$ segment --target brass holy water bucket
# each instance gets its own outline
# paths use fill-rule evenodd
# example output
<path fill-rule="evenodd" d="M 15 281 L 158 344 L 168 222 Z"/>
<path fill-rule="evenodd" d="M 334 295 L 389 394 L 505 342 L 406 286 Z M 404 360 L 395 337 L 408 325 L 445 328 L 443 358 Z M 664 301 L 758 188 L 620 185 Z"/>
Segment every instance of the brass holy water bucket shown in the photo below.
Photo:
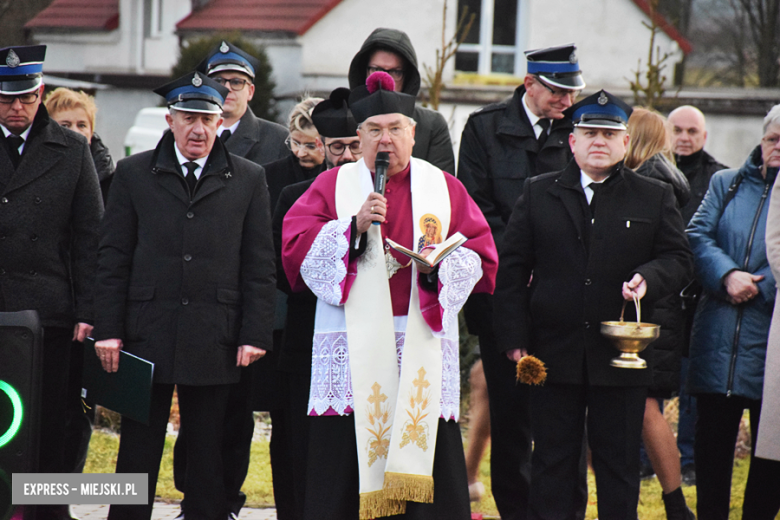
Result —
<path fill-rule="evenodd" d="M 606 321 L 601 323 L 601 333 L 611 341 L 617 349 L 621 351 L 621 355 L 611 360 L 610 365 L 619 368 L 642 369 L 647 368 L 647 362 L 638 356 L 647 346 L 659 337 L 660 331 L 660 326 L 655 324 L 641 322 L 641 309 L 639 299 L 634 295 L 634 303 L 636 308 L 637 322 L 628 323 L 624 321 L 624 313 L 627 301 L 624 301 L 621 312 L 620 321 Z"/>

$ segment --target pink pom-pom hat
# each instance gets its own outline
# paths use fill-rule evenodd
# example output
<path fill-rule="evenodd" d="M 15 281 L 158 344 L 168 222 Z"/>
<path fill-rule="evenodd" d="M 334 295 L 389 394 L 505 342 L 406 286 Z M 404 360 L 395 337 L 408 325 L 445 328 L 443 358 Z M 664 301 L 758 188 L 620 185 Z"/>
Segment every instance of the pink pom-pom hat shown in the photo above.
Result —
<path fill-rule="evenodd" d="M 395 82 L 389 73 L 382 71 L 376 71 L 367 77 L 366 82 L 367 91 L 372 94 L 378 90 L 395 91 Z"/>

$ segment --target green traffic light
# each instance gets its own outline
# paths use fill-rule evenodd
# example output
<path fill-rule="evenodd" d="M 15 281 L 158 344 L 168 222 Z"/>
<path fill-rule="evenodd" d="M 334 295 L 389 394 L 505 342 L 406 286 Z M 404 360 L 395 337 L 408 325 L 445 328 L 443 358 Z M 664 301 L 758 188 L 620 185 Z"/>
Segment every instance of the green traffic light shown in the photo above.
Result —
<path fill-rule="evenodd" d="M 4 381 L 0 380 L 0 391 L 4 392 L 7 395 L 11 402 L 13 407 L 13 417 L 11 424 L 6 432 L 0 436 L 0 448 L 6 445 L 18 432 L 22 423 L 23 409 L 21 398 L 16 390 L 9 384 Z"/>

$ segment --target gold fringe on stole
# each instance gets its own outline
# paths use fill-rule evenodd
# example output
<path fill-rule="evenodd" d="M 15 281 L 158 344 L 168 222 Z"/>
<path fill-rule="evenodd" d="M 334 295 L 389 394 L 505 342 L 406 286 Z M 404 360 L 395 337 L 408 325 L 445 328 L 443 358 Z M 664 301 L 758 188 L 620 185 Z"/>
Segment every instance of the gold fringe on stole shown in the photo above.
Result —
<path fill-rule="evenodd" d="M 425 503 L 433 503 L 434 497 L 434 482 L 432 476 L 387 472 L 385 472 L 385 476 L 383 488 L 386 497 L 390 499 L 403 500 Z"/>
<path fill-rule="evenodd" d="M 384 489 L 360 494 L 359 520 L 368 520 L 388 516 L 402 514 L 406 513 L 406 503 L 402 500 L 392 500 L 387 497 Z"/>

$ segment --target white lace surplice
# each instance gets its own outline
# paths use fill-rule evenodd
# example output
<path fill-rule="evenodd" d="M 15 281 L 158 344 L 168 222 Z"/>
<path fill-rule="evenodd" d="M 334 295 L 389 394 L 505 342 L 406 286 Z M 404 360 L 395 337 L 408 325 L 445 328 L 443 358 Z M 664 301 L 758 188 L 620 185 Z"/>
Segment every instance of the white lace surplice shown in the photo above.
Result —
<path fill-rule="evenodd" d="M 349 414 L 354 406 L 351 381 L 346 323 L 341 302 L 343 295 L 343 283 L 347 273 L 346 260 L 349 248 L 347 235 L 351 220 L 333 220 L 322 228 L 301 266 L 302 278 L 318 298 L 313 347 L 309 408 L 310 415 L 322 415 L 326 413 Z M 433 334 L 441 338 L 442 352 L 442 370 L 441 417 L 458 420 L 460 401 L 459 348 L 457 315 L 473 288 L 482 276 L 481 258 L 474 252 L 462 246 L 440 263 L 439 274 L 440 288 L 438 300 L 442 308 L 443 331 Z M 406 316 L 395 316 L 394 320 L 399 371 L 405 338 Z"/>

